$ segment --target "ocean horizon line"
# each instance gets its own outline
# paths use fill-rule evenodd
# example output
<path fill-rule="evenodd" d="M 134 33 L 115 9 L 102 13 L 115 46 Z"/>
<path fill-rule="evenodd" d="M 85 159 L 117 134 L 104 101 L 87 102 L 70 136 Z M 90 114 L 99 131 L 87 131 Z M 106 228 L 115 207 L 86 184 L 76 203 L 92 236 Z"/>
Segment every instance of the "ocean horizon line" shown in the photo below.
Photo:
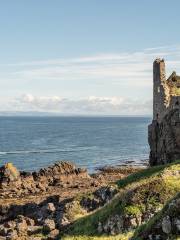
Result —
<path fill-rule="evenodd" d="M 83 114 L 65 113 L 67 114 L 52 112 L 46 112 L 32 111 L 34 112 L 28 111 L 27 112 L 25 111 L 10 112 L 8 111 L 0 111 L 0 117 L 152 117 L 152 115 L 150 114 L 132 114 L 134 115 L 128 114 Z"/>

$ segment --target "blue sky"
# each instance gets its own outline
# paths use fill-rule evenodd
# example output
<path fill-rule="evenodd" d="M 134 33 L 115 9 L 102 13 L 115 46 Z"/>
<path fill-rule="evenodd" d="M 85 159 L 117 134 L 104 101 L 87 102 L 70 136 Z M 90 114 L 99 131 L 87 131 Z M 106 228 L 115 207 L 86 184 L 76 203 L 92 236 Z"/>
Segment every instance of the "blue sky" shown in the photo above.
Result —
<path fill-rule="evenodd" d="M 26 1 L 22 0 L 8 0 L 0 2 L 0 111 L 7 111 L 15 110 L 20 111 L 45 111 L 75 114 L 150 114 L 152 105 L 152 61 L 157 57 L 164 57 L 167 62 L 167 75 L 173 70 L 180 70 L 180 34 L 179 27 L 180 17 L 179 13 L 180 1 L 176 0 L 99 0 L 55 0 L 51 1 L 37 0 Z"/>

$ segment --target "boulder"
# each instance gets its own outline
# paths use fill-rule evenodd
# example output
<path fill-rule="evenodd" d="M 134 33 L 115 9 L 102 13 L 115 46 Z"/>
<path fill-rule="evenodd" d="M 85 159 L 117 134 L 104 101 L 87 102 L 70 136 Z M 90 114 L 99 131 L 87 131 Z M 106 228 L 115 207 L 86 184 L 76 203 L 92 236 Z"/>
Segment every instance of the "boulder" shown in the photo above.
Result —
<path fill-rule="evenodd" d="M 54 203 L 49 202 L 48 204 L 47 202 L 47 205 L 45 207 L 48 212 L 55 212 L 56 208 L 55 209 Z"/>
<path fill-rule="evenodd" d="M 89 196 L 83 196 L 80 202 L 80 205 L 89 212 L 94 210 L 105 204 L 111 200 L 117 192 L 117 189 L 115 187 L 111 186 L 103 186 L 97 190 Z"/>
<path fill-rule="evenodd" d="M 104 233 L 111 234 L 111 235 L 115 235 L 123 232 L 124 231 L 123 227 L 124 221 L 123 222 L 123 217 L 118 215 L 115 215 L 108 218 L 108 219 L 101 227 Z M 98 226 L 98 229 L 100 229 L 100 223 Z"/>
<path fill-rule="evenodd" d="M 22 216 L 18 216 L 17 220 L 16 221 L 16 229 L 18 233 L 25 232 L 27 231 L 28 226 L 24 217 Z"/>
<path fill-rule="evenodd" d="M 56 228 L 55 223 L 53 219 L 46 219 L 44 222 L 43 228 L 44 232 L 50 232 Z"/>
<path fill-rule="evenodd" d="M 102 203 L 106 203 L 112 199 L 117 192 L 117 189 L 115 187 L 111 186 L 105 186 L 100 188 L 96 191 L 95 191 L 94 195 L 100 199 Z"/>
<path fill-rule="evenodd" d="M 14 221 L 7 221 L 9 222 L 5 222 L 4 225 L 5 228 L 9 228 L 14 229 L 16 226 L 16 222 Z"/>
<path fill-rule="evenodd" d="M 52 230 L 48 235 L 47 238 L 49 240 L 53 240 L 58 238 L 59 234 L 59 230 L 57 229 Z"/>
<path fill-rule="evenodd" d="M 28 217 L 25 217 L 25 219 L 27 226 L 34 226 L 35 222 L 34 220 Z"/>
<path fill-rule="evenodd" d="M 0 225 L 0 236 L 4 236 L 3 237 L 7 236 L 9 228 L 7 228 L 2 225 Z"/>
<path fill-rule="evenodd" d="M 0 182 L 9 182 L 18 180 L 20 176 L 20 173 L 15 166 L 11 163 L 6 163 L 5 165 L 0 168 Z"/>
<path fill-rule="evenodd" d="M 175 218 L 174 221 L 174 225 L 178 233 L 180 233 L 180 216 L 179 218 Z"/>
<path fill-rule="evenodd" d="M 19 239 L 17 231 L 14 229 L 10 229 L 8 232 L 7 237 L 6 235 L 6 240 L 15 240 Z"/>
<path fill-rule="evenodd" d="M 163 218 L 162 223 L 162 229 L 164 233 L 169 234 L 171 231 L 172 226 L 171 225 L 170 217 L 168 216 L 167 216 Z"/>
<path fill-rule="evenodd" d="M 38 226 L 34 225 L 35 226 L 28 226 L 27 233 L 29 235 L 37 234 L 41 232 L 42 230 L 42 226 Z"/>

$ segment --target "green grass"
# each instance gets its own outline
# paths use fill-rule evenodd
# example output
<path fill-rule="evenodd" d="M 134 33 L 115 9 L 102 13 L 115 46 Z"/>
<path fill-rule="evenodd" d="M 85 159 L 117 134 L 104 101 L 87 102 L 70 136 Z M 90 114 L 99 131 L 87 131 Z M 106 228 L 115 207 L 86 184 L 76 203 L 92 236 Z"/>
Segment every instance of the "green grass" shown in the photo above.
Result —
<path fill-rule="evenodd" d="M 119 180 L 117 183 L 119 187 L 119 188 L 123 188 L 132 183 L 134 183 L 140 181 L 140 180 L 148 178 L 156 175 L 161 173 L 165 169 L 171 166 L 176 166 L 176 164 L 180 164 L 180 161 L 175 161 L 172 165 L 172 163 L 169 164 L 156 166 L 147 168 L 148 169 L 139 170 L 141 171 L 132 174 L 123 179 Z"/>
<path fill-rule="evenodd" d="M 180 171 L 180 160 L 170 164 L 158 166 L 142 170 L 127 177 L 117 182 L 117 184 L 119 187 L 119 192 L 110 202 L 100 209 L 90 214 L 75 221 L 64 236 L 62 236 L 61 240 L 87 240 L 85 239 L 94 240 L 99 240 L 103 239 L 112 240 L 121 240 L 128 239 L 131 233 L 123 233 L 117 236 L 107 236 L 98 234 L 97 229 L 98 223 L 100 222 L 104 223 L 111 216 L 118 214 L 127 214 L 136 216 L 142 213 L 147 208 L 156 208 L 161 210 L 168 200 L 170 200 L 180 189 L 180 181 L 179 177 L 175 174 L 169 174 L 173 171 Z"/>
<path fill-rule="evenodd" d="M 133 236 L 133 232 L 128 232 L 130 233 L 120 234 L 119 234 L 115 236 L 109 236 L 105 235 L 97 236 L 80 235 L 76 236 L 69 236 L 71 235 L 61 238 L 63 240 L 126 240 Z"/>
<path fill-rule="evenodd" d="M 133 215 L 137 216 L 141 214 L 143 210 L 144 212 L 145 210 L 144 205 L 135 204 L 133 205 L 129 205 L 125 207 L 124 208 L 124 213 L 129 215 Z"/>

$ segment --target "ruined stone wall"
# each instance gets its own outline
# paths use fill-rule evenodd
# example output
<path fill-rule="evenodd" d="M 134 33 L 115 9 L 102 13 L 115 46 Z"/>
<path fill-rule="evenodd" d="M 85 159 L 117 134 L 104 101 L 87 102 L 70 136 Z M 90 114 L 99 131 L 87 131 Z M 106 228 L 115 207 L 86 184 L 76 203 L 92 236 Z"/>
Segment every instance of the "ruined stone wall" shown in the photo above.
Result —
<path fill-rule="evenodd" d="M 179 82 L 179 77 L 173 73 L 166 81 L 165 72 L 165 64 L 164 60 L 158 59 L 154 60 L 153 69 L 153 120 L 151 125 L 149 125 L 148 132 L 148 137 L 150 148 L 150 165 L 164 164 L 175 160 L 180 159 L 180 105 Z M 174 89 L 178 89 L 175 93 Z"/>
<path fill-rule="evenodd" d="M 166 84 L 166 80 L 165 63 L 163 59 L 157 59 L 154 61 L 153 68 L 153 118 L 154 120 L 158 120 L 160 121 L 163 117 L 166 110 L 169 104 L 169 89 L 167 85 Z"/>
<path fill-rule="evenodd" d="M 174 71 L 168 79 L 166 79 L 166 75 L 165 64 L 164 59 L 156 59 L 153 64 L 153 120 L 157 120 L 159 123 L 163 119 L 166 114 L 173 109 L 178 108 L 180 104 L 179 98 L 180 96 L 180 77 L 176 75 Z"/>

